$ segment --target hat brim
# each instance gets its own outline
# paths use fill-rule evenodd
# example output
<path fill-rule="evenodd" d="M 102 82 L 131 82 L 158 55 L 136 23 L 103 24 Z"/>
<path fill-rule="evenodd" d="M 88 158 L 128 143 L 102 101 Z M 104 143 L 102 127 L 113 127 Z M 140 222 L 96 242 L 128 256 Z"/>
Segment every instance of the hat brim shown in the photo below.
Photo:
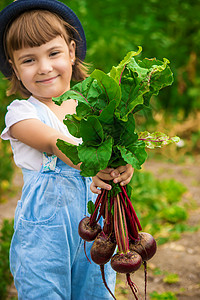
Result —
<path fill-rule="evenodd" d="M 85 58 L 86 52 L 86 40 L 84 31 L 80 21 L 74 12 L 67 6 L 63 3 L 56 0 L 17 0 L 10 4 L 0 12 L 0 70 L 6 77 L 10 77 L 12 74 L 12 70 L 10 65 L 6 57 L 4 46 L 4 36 L 7 25 L 15 19 L 19 15 L 26 11 L 37 9 L 44 9 L 56 13 L 77 30 L 78 34 L 74 31 L 74 37 L 76 41 L 76 55 L 82 62 Z"/>

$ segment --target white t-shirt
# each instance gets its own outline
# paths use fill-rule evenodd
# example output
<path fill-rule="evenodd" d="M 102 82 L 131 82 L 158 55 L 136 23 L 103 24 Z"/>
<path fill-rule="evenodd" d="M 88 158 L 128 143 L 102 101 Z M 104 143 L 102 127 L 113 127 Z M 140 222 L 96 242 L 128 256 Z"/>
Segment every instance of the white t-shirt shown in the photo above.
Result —
<path fill-rule="evenodd" d="M 28 100 L 14 100 L 7 108 L 7 113 L 5 117 L 6 128 L 2 131 L 1 138 L 5 140 L 10 140 L 12 148 L 15 163 L 18 167 L 27 169 L 39 171 L 42 165 L 43 153 L 23 143 L 18 140 L 11 137 L 10 132 L 10 127 L 16 123 L 23 120 L 28 119 L 36 119 L 40 120 L 36 107 L 32 104 L 35 103 L 37 106 L 40 105 L 50 122 L 52 128 L 56 129 L 63 134 L 81 144 L 81 139 L 77 139 L 70 134 L 67 128 L 57 117 L 51 110 L 48 106 L 44 104 L 35 98 L 31 96 Z"/>

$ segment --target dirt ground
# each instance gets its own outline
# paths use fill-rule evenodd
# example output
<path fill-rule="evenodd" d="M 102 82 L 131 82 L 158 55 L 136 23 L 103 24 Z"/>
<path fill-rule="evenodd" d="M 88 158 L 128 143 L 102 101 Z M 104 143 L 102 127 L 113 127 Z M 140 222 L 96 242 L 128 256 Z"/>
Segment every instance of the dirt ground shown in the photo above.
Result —
<path fill-rule="evenodd" d="M 200 231 L 193 233 L 184 233 L 178 241 L 166 243 L 166 244 L 159 246 L 156 254 L 148 263 L 148 270 L 147 299 L 150 299 L 149 294 L 155 291 L 161 293 L 170 291 L 175 293 L 178 300 L 196 300 L 200 299 Z M 197 208 L 191 211 L 188 222 L 191 226 L 200 225 L 200 162 L 199 160 L 194 163 L 187 163 L 180 165 L 165 162 L 148 160 L 144 166 L 144 170 L 151 171 L 159 178 L 172 178 L 172 177 L 186 185 L 191 198 L 196 202 Z M 116 296 L 117 300 L 126 300 L 134 299 L 133 295 L 131 294 L 124 275 L 117 275 Z M 3 218 L 13 218 L 17 200 L 20 198 L 20 189 L 16 195 L 7 202 L 0 205 L 0 224 Z M 142 266 L 136 273 L 130 276 L 139 289 L 140 293 L 139 299 L 144 299 L 144 274 Z M 164 279 L 167 273 L 174 273 L 178 275 L 179 281 L 171 284 L 164 282 Z M 22 186 L 22 178 L 21 173 L 17 172 L 13 184 L 17 186 Z M 11 286 L 9 294 L 9 298 L 17 294 L 13 286 Z M 164 299 L 171 299 L 170 297 L 168 298 L 161 298 Z M 185 200 L 183 195 L 183 201 Z"/>

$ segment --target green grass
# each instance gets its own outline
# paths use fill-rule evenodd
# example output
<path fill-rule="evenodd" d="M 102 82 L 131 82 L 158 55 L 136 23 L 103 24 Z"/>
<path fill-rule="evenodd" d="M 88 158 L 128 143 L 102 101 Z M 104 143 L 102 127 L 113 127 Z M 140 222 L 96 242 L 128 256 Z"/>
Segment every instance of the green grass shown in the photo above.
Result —
<path fill-rule="evenodd" d="M 178 283 L 180 280 L 179 276 L 177 275 L 179 274 L 174 273 L 170 273 L 168 274 L 163 278 L 163 282 L 168 283 L 166 284 L 171 284 Z"/>
<path fill-rule="evenodd" d="M 175 293 L 169 291 L 169 292 L 160 293 L 154 292 L 150 294 L 150 299 L 153 300 L 177 300 L 177 298 L 175 294 Z"/>

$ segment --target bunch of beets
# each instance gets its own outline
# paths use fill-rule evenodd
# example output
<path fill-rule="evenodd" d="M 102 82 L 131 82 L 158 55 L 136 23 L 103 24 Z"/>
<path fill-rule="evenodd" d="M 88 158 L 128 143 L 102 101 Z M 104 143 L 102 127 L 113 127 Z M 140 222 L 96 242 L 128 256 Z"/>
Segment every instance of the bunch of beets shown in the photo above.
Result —
<path fill-rule="evenodd" d="M 90 217 L 86 216 L 80 221 L 78 231 L 80 236 L 84 241 L 84 247 L 88 241 L 89 242 L 94 241 L 90 252 L 93 262 L 100 265 L 101 272 L 103 281 L 106 287 L 114 299 L 116 299 L 106 283 L 104 271 L 104 265 L 110 261 L 111 261 L 111 266 L 116 272 L 126 274 L 127 281 L 136 299 L 138 299 L 137 295 L 138 291 L 137 288 L 131 279 L 130 274 L 139 269 L 142 263 L 144 264 L 145 276 L 145 298 L 146 300 L 147 280 L 147 261 L 152 258 L 156 251 L 157 246 L 154 238 L 149 233 L 141 232 L 142 228 L 138 218 L 128 195 L 125 187 L 116 184 L 111 191 L 109 191 L 102 189 L 100 194 L 97 197 Z M 104 220 L 104 225 L 102 229 L 98 222 L 102 216 Z M 118 249 L 116 255 L 114 253 L 117 245 Z"/>
<path fill-rule="evenodd" d="M 63 121 L 72 136 L 82 139 L 82 143 L 78 145 L 71 144 L 58 138 L 57 147 L 76 165 L 80 163 L 81 175 L 87 177 L 95 176 L 101 170 L 108 168 L 116 168 L 123 165 L 131 164 L 133 168 L 139 170 L 147 158 L 146 148 L 162 147 L 169 144 L 178 142 L 178 137 L 169 138 L 166 134 L 159 132 L 150 133 L 146 131 L 141 133 L 136 130 L 134 115 L 144 109 L 150 108 L 150 101 L 153 96 L 157 96 L 161 89 L 172 84 L 173 80 L 173 75 L 168 65 L 169 61 L 165 58 L 161 61 L 154 58 L 152 59 L 135 60 L 135 56 L 140 55 L 141 47 L 136 51 L 129 52 L 122 61 L 107 74 L 100 70 L 94 70 L 91 75 L 84 80 L 76 84 L 69 90 L 59 97 L 52 100 L 59 105 L 64 101 L 72 99 L 77 100 L 76 114 L 68 114 Z M 125 187 L 113 183 L 112 191 L 107 191 L 102 189 L 95 202 L 88 202 L 88 211 L 91 217 L 86 217 L 79 223 L 79 235 L 84 239 L 84 243 L 94 241 L 91 250 L 91 259 L 100 266 L 103 281 L 106 287 L 115 299 L 106 282 L 104 274 L 104 265 L 111 260 L 111 266 L 117 272 L 126 274 L 127 281 L 136 299 L 138 299 L 138 292 L 135 284 L 131 281 L 130 274 L 136 271 L 143 262 L 145 273 L 145 300 L 147 285 L 147 261 L 156 253 L 156 242 L 150 234 L 142 232 L 141 226 L 130 199 L 130 185 Z M 104 221 L 102 229 L 99 223 L 101 217 Z"/>

